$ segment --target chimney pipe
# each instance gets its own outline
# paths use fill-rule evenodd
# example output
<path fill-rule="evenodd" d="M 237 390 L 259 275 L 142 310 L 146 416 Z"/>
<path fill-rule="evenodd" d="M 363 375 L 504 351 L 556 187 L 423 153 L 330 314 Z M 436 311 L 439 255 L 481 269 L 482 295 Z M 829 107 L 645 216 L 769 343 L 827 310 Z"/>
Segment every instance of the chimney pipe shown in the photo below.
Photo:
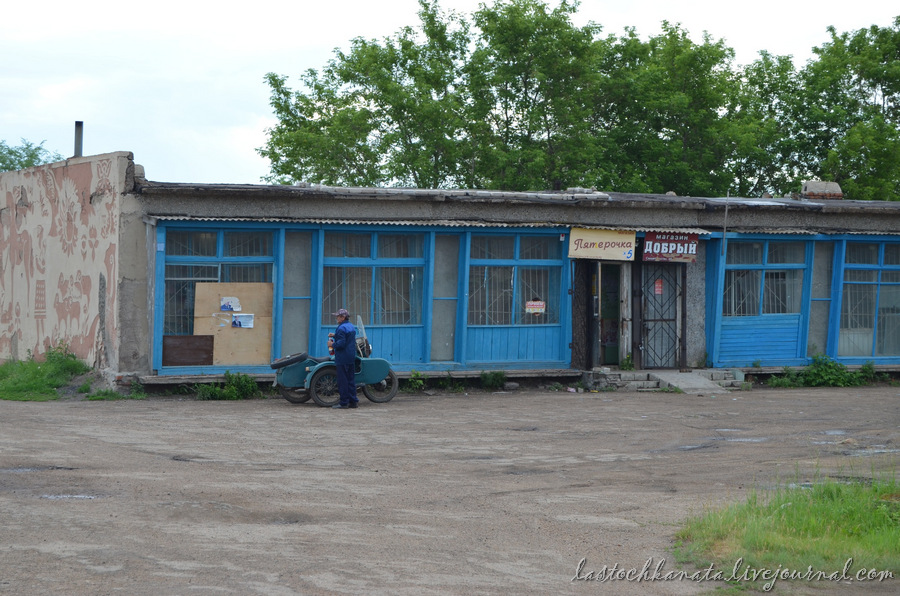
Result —
<path fill-rule="evenodd" d="M 75 136 L 74 153 L 74 157 L 82 157 L 83 153 L 83 121 L 75 121 Z"/>

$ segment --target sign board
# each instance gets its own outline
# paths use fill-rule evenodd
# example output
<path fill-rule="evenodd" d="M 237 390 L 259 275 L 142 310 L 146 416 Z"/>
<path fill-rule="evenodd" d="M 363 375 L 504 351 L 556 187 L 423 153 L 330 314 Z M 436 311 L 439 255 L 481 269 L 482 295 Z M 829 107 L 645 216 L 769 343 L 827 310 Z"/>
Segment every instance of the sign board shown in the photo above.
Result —
<path fill-rule="evenodd" d="M 643 261 L 678 262 L 696 262 L 698 241 L 698 234 L 659 232 L 647 232 L 644 240 Z"/>
<path fill-rule="evenodd" d="M 526 301 L 526 313 L 533 314 L 543 314 L 546 310 L 546 305 L 544 301 L 538 301 Z"/>
<path fill-rule="evenodd" d="M 608 260 L 633 261 L 635 248 L 635 231 L 599 230 L 572 228 L 570 234 L 568 254 L 569 258 L 576 258 Z"/>

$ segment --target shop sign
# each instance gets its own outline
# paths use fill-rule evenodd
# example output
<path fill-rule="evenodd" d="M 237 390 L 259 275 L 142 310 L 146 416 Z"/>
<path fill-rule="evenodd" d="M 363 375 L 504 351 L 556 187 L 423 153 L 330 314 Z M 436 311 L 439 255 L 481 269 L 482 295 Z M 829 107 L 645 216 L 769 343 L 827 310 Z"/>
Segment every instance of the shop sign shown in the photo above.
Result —
<path fill-rule="evenodd" d="M 659 232 L 647 232 L 644 240 L 643 261 L 684 262 L 696 262 L 698 239 L 698 234 Z"/>
<path fill-rule="evenodd" d="M 634 261 L 635 241 L 635 231 L 597 230 L 572 228 L 570 233 L 568 257 L 575 258 L 630 261 Z"/>
<path fill-rule="evenodd" d="M 526 301 L 526 313 L 533 314 L 541 314 L 545 313 L 546 306 L 544 301 L 532 300 L 534 301 Z"/>

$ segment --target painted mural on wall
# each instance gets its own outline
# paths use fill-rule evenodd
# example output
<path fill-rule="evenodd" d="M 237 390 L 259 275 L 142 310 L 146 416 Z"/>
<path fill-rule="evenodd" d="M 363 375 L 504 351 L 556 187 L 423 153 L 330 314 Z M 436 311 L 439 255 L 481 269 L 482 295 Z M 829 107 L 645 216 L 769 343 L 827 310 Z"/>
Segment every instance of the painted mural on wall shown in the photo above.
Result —
<path fill-rule="evenodd" d="M 3 197 L 0 215 L 0 360 L 21 359 L 45 353 L 48 348 L 64 343 L 81 359 L 94 366 L 105 367 L 109 341 L 115 341 L 116 267 L 116 249 L 118 226 L 114 158 L 70 164 L 51 164 L 21 171 L 0 174 L 0 191 Z"/>

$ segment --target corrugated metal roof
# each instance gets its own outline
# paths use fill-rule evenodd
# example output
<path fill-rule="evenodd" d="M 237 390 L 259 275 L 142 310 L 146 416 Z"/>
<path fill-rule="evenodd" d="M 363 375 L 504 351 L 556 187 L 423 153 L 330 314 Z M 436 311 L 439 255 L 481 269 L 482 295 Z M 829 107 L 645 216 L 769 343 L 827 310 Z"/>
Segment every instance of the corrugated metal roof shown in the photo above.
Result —
<path fill-rule="evenodd" d="M 335 224 L 344 225 L 378 225 L 444 227 L 519 228 L 579 228 L 609 230 L 622 230 L 642 232 L 685 233 L 703 235 L 711 232 L 700 228 L 605 226 L 585 224 L 570 224 L 547 222 L 490 222 L 474 220 L 369 220 L 318 218 L 290 218 L 268 217 L 241 218 L 231 217 L 160 215 L 150 217 L 158 220 L 171 221 L 212 221 L 235 222 L 292 223 L 305 223 L 321 225 Z"/>
<path fill-rule="evenodd" d="M 783 235 L 817 235 L 821 234 L 834 235 L 862 235 L 881 236 L 900 235 L 900 230 L 896 231 L 849 231 L 832 229 L 824 230 L 817 230 L 777 228 L 730 228 L 726 230 L 726 234 L 760 234 Z"/>

